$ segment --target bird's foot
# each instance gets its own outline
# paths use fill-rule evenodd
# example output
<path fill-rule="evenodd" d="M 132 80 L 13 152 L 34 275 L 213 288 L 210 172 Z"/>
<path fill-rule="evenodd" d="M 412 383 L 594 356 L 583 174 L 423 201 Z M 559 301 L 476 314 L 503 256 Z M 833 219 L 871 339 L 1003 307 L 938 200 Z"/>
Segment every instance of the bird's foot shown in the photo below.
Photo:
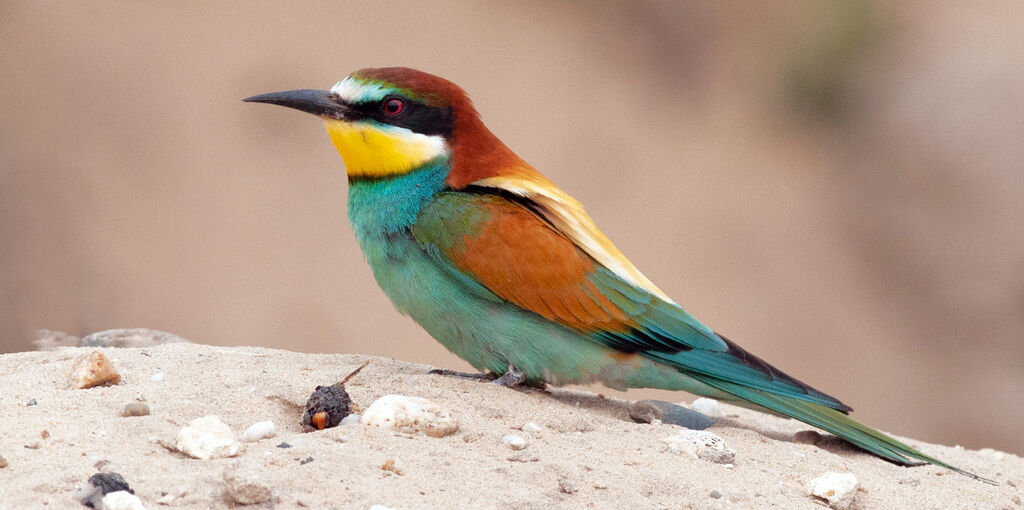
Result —
<path fill-rule="evenodd" d="M 493 381 L 491 382 L 508 388 L 515 388 L 522 384 L 526 379 L 526 374 L 514 366 L 510 364 L 507 371 L 502 375 Z"/>
<path fill-rule="evenodd" d="M 482 382 L 487 381 L 506 387 L 516 389 L 533 389 L 546 390 L 546 383 L 543 381 L 527 381 L 525 373 L 510 364 L 509 369 L 500 377 L 491 372 L 481 373 L 475 373 L 463 372 L 446 369 L 432 369 L 427 372 L 431 375 L 438 375 L 477 380 Z"/>
<path fill-rule="evenodd" d="M 433 369 L 427 372 L 431 375 L 438 375 L 463 378 L 481 380 L 491 381 L 495 379 L 495 375 L 488 373 L 475 373 L 463 372 L 446 369 Z"/>

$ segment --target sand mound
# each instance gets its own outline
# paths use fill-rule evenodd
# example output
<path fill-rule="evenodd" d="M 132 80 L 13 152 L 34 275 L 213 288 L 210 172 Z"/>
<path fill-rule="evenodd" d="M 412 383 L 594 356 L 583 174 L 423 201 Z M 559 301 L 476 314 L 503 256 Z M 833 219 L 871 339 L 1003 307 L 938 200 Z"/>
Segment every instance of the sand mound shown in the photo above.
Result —
<path fill-rule="evenodd" d="M 8 464 L 0 470 L 0 508 L 82 508 L 73 496 L 89 477 L 101 471 L 120 473 L 147 507 L 225 508 L 251 497 L 280 507 L 363 508 L 379 505 L 397 509 L 460 507 L 491 508 L 766 508 L 822 508 L 825 500 L 809 495 L 808 483 L 828 472 L 851 473 L 860 482 L 851 508 L 1023 508 L 1024 462 L 1020 457 L 990 450 L 973 451 L 908 441 L 925 452 L 1001 483 L 995 488 L 931 465 L 904 469 L 855 450 L 826 436 L 817 446 L 792 441 L 794 433 L 810 429 L 799 423 L 725 405 L 710 429 L 734 455 L 724 464 L 718 456 L 695 456 L 675 425 L 632 423 L 624 401 L 578 391 L 517 391 L 475 381 L 426 373 L 432 367 L 358 355 L 320 355 L 247 347 L 230 348 L 180 343 L 141 348 L 76 348 L 0 355 L 0 454 Z M 423 397 L 449 410 L 459 424 L 458 432 L 441 437 L 389 430 L 356 422 L 309 433 L 299 424 L 303 404 L 315 386 L 335 383 L 369 358 L 372 362 L 345 387 L 356 406 L 364 409 L 380 397 L 391 394 Z M 276 436 L 242 444 L 235 457 L 198 460 L 173 450 L 180 429 L 207 415 L 216 415 L 238 438 L 252 423 L 273 421 Z M 120 384 L 83 389 L 65 389 L 75 358 L 101 351 L 121 374 Z M 150 415 L 122 417 L 126 404 L 146 403 Z"/>

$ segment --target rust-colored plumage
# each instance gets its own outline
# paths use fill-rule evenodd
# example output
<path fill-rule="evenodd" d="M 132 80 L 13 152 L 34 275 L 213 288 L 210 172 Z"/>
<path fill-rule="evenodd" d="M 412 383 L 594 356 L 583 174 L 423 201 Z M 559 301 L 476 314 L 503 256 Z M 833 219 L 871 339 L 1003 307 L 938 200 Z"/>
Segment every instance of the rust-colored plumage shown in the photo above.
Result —
<path fill-rule="evenodd" d="M 411 91 L 432 106 L 447 106 L 455 113 L 455 124 L 452 138 L 454 142 L 451 166 L 446 182 L 452 189 L 463 189 L 474 182 L 485 178 L 512 175 L 534 176 L 544 179 L 542 175 L 525 162 L 492 133 L 482 121 L 467 94 L 457 85 L 443 78 L 412 69 L 400 67 L 363 69 L 353 74 L 362 78 L 384 82 Z"/>
<path fill-rule="evenodd" d="M 595 261 L 563 235 L 546 224 L 540 217 L 519 205 L 500 198 L 482 197 L 475 200 L 487 213 L 488 218 L 474 235 L 465 235 L 461 244 L 445 253 L 458 268 L 470 274 L 501 297 L 544 317 L 583 331 L 611 330 L 622 333 L 635 325 L 622 310 L 601 293 L 587 277 L 595 271 Z"/>

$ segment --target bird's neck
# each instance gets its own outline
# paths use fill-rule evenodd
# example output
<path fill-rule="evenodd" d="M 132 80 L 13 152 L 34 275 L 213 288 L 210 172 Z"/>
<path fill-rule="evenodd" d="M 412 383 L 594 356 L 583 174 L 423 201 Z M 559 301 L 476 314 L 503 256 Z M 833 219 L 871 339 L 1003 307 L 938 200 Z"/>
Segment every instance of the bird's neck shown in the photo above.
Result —
<path fill-rule="evenodd" d="M 505 175 L 536 172 L 486 127 L 476 114 L 457 117 L 455 135 L 458 143 L 453 146 L 452 168 L 447 178 L 447 185 L 454 189 L 462 189 L 481 179 Z"/>
<path fill-rule="evenodd" d="M 440 157 L 425 163 L 406 173 L 378 178 L 350 178 L 348 208 L 349 219 L 361 244 L 365 246 L 365 242 L 389 237 L 402 232 L 414 223 L 423 205 L 446 187 L 445 180 L 450 170 L 450 158 Z"/>

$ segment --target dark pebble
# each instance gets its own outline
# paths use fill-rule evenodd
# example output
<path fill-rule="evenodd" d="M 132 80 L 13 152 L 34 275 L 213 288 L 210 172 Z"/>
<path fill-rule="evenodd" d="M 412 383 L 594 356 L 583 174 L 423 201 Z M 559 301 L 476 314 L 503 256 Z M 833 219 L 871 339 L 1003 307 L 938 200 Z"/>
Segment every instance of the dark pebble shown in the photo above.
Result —
<path fill-rule="evenodd" d="M 714 499 L 718 499 L 722 497 L 722 494 L 717 490 L 712 490 L 709 495 L 710 497 Z"/>
<path fill-rule="evenodd" d="M 289 448 L 293 448 L 291 447 L 293 446 L 286 442 L 283 442 L 275 446 L 278 448 L 286 449 Z"/>
<path fill-rule="evenodd" d="M 26 406 L 36 406 L 37 404 L 37 400 L 33 398 L 34 399 L 30 399 L 26 404 Z"/>
<path fill-rule="evenodd" d="M 124 478 L 120 474 L 111 472 L 109 473 L 98 473 L 89 478 L 89 483 L 100 489 L 101 493 L 105 495 L 111 492 L 124 491 L 134 494 L 134 492 Z"/>
<path fill-rule="evenodd" d="M 134 492 L 122 476 L 117 473 L 110 472 L 108 473 L 98 473 L 89 478 L 88 483 L 75 496 L 84 506 L 97 509 L 102 508 L 102 500 L 103 496 L 111 492 L 124 491 L 134 494 Z"/>
<path fill-rule="evenodd" d="M 300 461 L 300 465 L 304 465 L 313 462 L 314 459 L 310 456 Z"/>
<path fill-rule="evenodd" d="M 656 419 L 663 423 L 676 425 L 695 430 L 704 430 L 713 423 L 712 419 L 698 412 L 669 402 L 657 400 L 642 400 L 633 403 L 629 407 L 630 418 L 639 423 L 650 423 Z"/>
<path fill-rule="evenodd" d="M 307 401 L 304 412 L 300 420 L 302 425 L 320 430 L 337 426 L 343 418 L 350 414 L 351 399 L 341 383 L 330 386 L 318 386 Z"/>

